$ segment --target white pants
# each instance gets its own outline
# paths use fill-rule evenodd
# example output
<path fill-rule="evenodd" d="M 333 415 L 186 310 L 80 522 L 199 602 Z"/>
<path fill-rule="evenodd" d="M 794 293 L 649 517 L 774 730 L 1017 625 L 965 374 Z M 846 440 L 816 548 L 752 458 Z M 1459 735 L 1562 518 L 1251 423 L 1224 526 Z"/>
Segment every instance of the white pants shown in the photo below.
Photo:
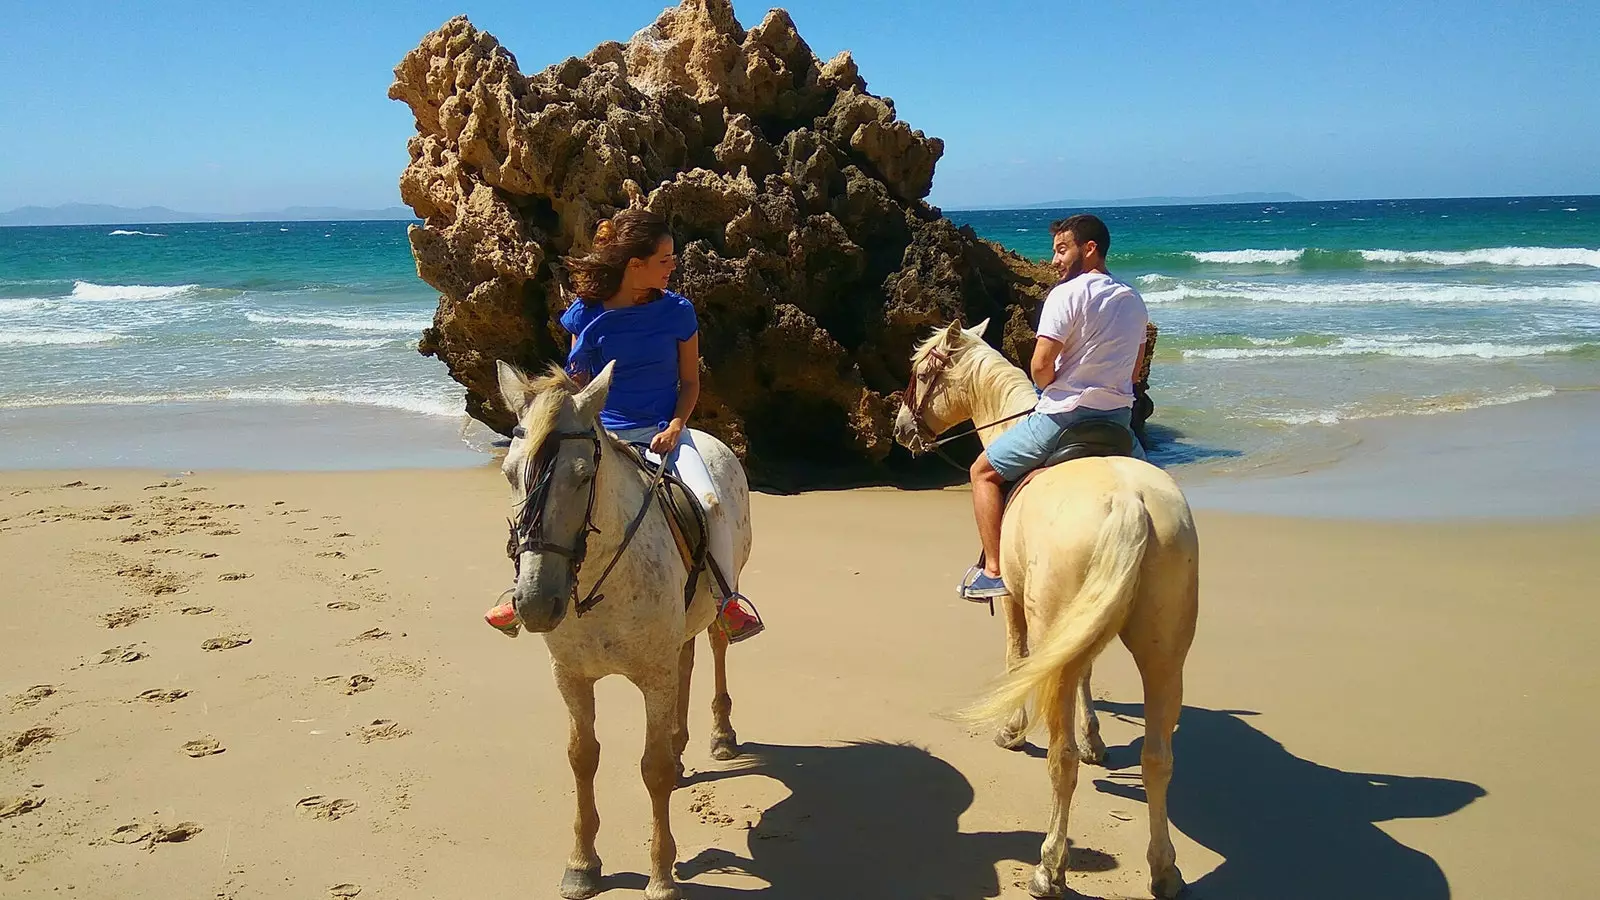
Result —
<path fill-rule="evenodd" d="M 730 590 L 737 591 L 738 572 L 734 569 L 733 536 L 726 512 L 716 501 L 717 497 L 715 485 L 695 443 L 695 435 L 704 433 L 686 428 L 682 433 L 677 447 L 669 457 L 669 470 L 681 479 L 699 501 L 706 514 L 709 537 L 709 552 L 729 585 Z M 627 443 L 646 444 L 661 430 L 652 427 L 612 432 Z M 661 457 L 653 452 L 645 452 L 647 461 L 658 464 Z M 709 578 L 713 594 L 719 594 L 715 581 L 708 572 L 704 577 Z"/>

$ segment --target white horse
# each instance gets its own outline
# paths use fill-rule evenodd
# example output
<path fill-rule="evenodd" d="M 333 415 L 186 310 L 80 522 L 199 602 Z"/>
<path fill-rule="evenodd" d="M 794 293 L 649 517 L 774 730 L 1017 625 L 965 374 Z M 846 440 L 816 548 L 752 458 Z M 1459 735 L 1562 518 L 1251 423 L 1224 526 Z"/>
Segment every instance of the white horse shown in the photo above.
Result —
<path fill-rule="evenodd" d="M 1149 811 L 1151 892 L 1158 898 L 1174 898 L 1183 886 L 1169 832 L 1166 799 L 1172 771 L 1171 737 L 1182 706 L 1182 668 L 1195 631 L 1198 603 L 1198 539 L 1187 502 L 1173 479 L 1157 467 L 1129 457 L 1092 457 L 1068 461 L 1044 470 L 1012 500 L 1003 519 L 1000 570 L 1012 593 L 1004 599 L 1008 673 L 991 695 L 969 712 L 973 720 L 1000 725 L 996 742 L 1009 749 L 1022 745 L 1029 727 L 1027 709 L 1030 700 L 1049 732 L 1048 769 L 1054 789 L 1052 818 L 1029 890 L 1036 897 L 1060 897 L 1066 890 L 1068 814 L 1080 757 L 1098 763 L 1104 752 L 1088 686 L 1093 661 L 1112 638 L 1119 635 L 1139 667 L 1145 695 L 1145 737 L 1141 760 Z M 987 446 L 1005 427 L 981 428 L 1030 410 L 1037 400 L 1030 378 L 982 340 L 986 322 L 966 332 L 954 323 L 922 344 L 913 355 L 913 383 L 896 419 L 896 439 L 915 453 L 929 449 L 928 438 L 971 418 Z"/>
<path fill-rule="evenodd" d="M 597 422 L 612 380 L 610 364 L 583 389 L 558 370 L 533 381 L 507 363 L 497 363 L 502 398 L 520 420 L 502 468 L 524 506 L 512 533 L 518 572 L 513 600 L 524 629 L 545 634 L 555 680 L 571 717 L 568 755 L 577 786 L 575 843 L 559 889 L 563 897 L 576 900 L 600 893 L 601 861 L 594 847 L 599 821 L 593 790 L 600 750 L 595 731 L 595 681 L 620 673 L 641 689 L 647 724 L 641 772 L 652 802 L 653 830 L 647 900 L 671 900 L 680 896 L 672 873 L 677 851 L 669 820 L 669 799 L 682 770 L 682 755 L 687 743 L 687 708 L 696 634 L 709 630 L 715 667 L 711 755 L 720 760 L 738 755 L 725 672 L 726 636 L 711 625 L 717 614 L 709 577 L 702 576 L 687 610 L 683 599 L 688 573 L 665 517 L 647 496 L 648 480 Z M 738 459 L 721 441 L 696 431 L 695 439 L 718 492 L 706 513 L 732 524 L 735 558 L 726 576 L 733 591 L 752 547 L 748 482 Z M 603 601 L 586 610 L 579 606 L 613 559 L 616 565 L 603 582 Z M 617 555 L 624 534 L 646 502 L 652 505 L 624 553 Z"/>

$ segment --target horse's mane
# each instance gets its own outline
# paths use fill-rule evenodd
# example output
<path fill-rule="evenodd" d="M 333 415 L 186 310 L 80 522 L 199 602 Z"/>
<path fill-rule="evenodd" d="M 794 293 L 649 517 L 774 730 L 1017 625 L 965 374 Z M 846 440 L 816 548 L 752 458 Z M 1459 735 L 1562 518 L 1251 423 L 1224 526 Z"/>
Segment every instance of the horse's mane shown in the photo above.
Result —
<path fill-rule="evenodd" d="M 957 330 L 954 346 L 950 347 L 953 375 L 967 376 L 970 368 L 977 367 L 971 374 L 978 380 L 973 386 L 989 396 L 1008 398 L 1000 402 L 1010 405 L 1031 401 L 1031 384 L 1025 371 L 1014 365 L 998 350 L 979 337 L 975 337 L 962 330 Z M 933 349 L 942 345 L 949 332 L 941 327 L 915 347 L 912 359 L 913 370 L 921 366 Z"/>
<path fill-rule="evenodd" d="M 579 386 L 559 365 L 551 364 L 543 375 L 528 379 L 528 389 L 531 399 L 521 421 L 529 446 L 529 454 L 536 454 L 550 434 L 556 430 L 564 404 L 580 390 Z"/>

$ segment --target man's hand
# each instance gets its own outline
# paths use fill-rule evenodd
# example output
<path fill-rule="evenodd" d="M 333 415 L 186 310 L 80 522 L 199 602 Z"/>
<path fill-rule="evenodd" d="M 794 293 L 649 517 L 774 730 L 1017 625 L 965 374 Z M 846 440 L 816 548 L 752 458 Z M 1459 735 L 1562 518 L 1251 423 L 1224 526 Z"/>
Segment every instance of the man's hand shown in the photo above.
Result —
<path fill-rule="evenodd" d="M 651 439 L 650 450 L 659 456 L 664 457 L 671 453 L 677 446 L 680 440 L 684 426 L 683 420 L 675 418 L 660 432 Z"/>

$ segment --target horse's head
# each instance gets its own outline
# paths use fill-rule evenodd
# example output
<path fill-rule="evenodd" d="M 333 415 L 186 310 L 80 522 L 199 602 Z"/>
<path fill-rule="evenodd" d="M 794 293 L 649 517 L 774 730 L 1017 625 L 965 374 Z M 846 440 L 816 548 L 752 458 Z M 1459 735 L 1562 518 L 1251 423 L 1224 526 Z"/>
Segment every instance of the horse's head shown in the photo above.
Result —
<path fill-rule="evenodd" d="M 911 382 L 904 393 L 895 424 L 895 439 L 916 456 L 933 449 L 933 441 L 941 433 L 972 416 L 973 400 L 965 364 L 968 349 L 983 344 L 983 336 L 990 322 L 986 320 L 970 329 L 961 329 L 959 322 L 953 322 L 919 345 L 913 353 Z"/>
<path fill-rule="evenodd" d="M 524 628 L 531 632 L 549 632 L 559 625 L 571 604 L 593 524 L 595 488 L 604 437 L 598 419 L 611 383 L 612 368 L 610 364 L 583 389 L 556 367 L 539 379 L 531 379 L 502 360 L 496 364 L 502 398 L 518 420 L 502 470 L 520 500 L 512 525 L 507 551 L 518 569 L 512 598 Z"/>

